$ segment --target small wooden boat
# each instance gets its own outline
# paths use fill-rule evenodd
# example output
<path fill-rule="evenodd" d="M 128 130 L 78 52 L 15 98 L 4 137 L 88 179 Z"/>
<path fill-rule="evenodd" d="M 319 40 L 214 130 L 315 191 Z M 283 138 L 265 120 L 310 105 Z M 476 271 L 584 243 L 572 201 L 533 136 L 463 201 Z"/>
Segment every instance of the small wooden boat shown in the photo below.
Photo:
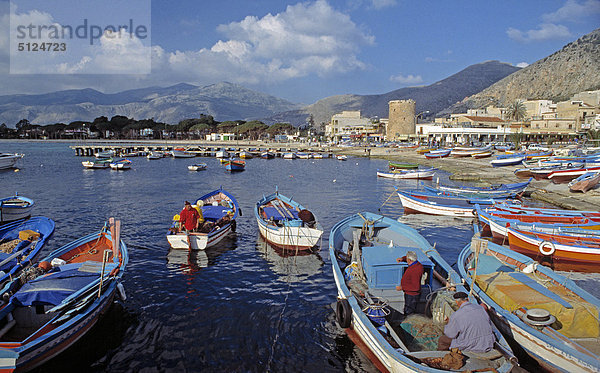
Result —
<path fill-rule="evenodd" d="M 600 239 L 598 235 L 566 234 L 568 233 L 551 234 L 532 231 L 528 232 L 517 230 L 507 226 L 508 240 L 510 249 L 530 257 L 545 265 L 550 267 L 555 270 L 568 271 L 593 272 L 596 273 L 600 272 Z"/>
<path fill-rule="evenodd" d="M 131 166 L 132 162 L 128 159 L 121 159 L 114 162 L 110 163 L 110 168 L 114 170 L 127 170 L 131 168 Z"/>
<path fill-rule="evenodd" d="M 4 286 L 7 281 L 18 277 L 21 270 L 35 262 L 37 256 L 43 247 L 47 240 L 53 233 L 55 226 L 54 221 L 45 217 L 34 217 L 24 221 L 18 221 L 0 226 L 0 288 Z"/>
<path fill-rule="evenodd" d="M 203 163 L 198 163 L 200 164 L 196 164 L 188 165 L 188 170 L 193 171 L 199 171 L 206 170 L 207 168 L 207 164 Z"/>
<path fill-rule="evenodd" d="M 111 158 L 115 156 L 115 151 L 113 150 L 108 150 L 106 151 L 101 151 L 97 153 L 95 153 L 95 157 L 98 159 L 104 159 Z"/>
<path fill-rule="evenodd" d="M 569 182 L 568 186 L 570 191 L 573 192 L 579 191 L 585 193 L 589 190 L 594 188 L 600 180 L 600 170 L 595 172 L 589 172 L 584 174 Z"/>
<path fill-rule="evenodd" d="M 283 154 L 283 159 L 296 159 L 297 157 L 296 153 L 290 152 L 286 153 Z"/>
<path fill-rule="evenodd" d="M 16 195 L 6 198 L 0 199 L 0 223 L 4 223 L 21 219 L 31 216 L 32 211 L 34 207 L 35 203 L 32 199 L 14 194 Z"/>
<path fill-rule="evenodd" d="M 412 179 L 431 180 L 437 170 L 436 168 L 430 168 L 426 169 L 401 170 L 396 170 L 391 172 L 377 171 L 377 176 L 380 177 L 396 179 Z"/>
<path fill-rule="evenodd" d="M 556 184 L 561 183 L 567 183 L 576 178 L 580 176 L 589 172 L 600 172 L 600 165 L 595 167 L 583 167 L 578 169 L 574 169 L 556 170 L 550 173 L 548 177 L 552 182 Z"/>
<path fill-rule="evenodd" d="M 438 149 L 435 147 L 422 147 L 416 150 L 417 155 L 418 154 L 424 154 L 434 151 Z"/>
<path fill-rule="evenodd" d="M 471 199 L 475 198 L 492 199 L 503 199 L 514 198 L 518 196 L 519 192 L 515 191 L 507 190 L 501 190 L 485 192 L 483 191 L 475 192 L 467 191 L 449 191 L 443 190 L 437 187 L 430 186 L 423 183 L 422 182 L 422 186 L 425 192 L 432 193 L 439 195 L 452 196 Z"/>
<path fill-rule="evenodd" d="M 441 149 L 437 150 L 434 150 L 430 152 L 424 154 L 424 156 L 428 159 L 444 158 L 449 156 L 451 152 L 451 149 Z"/>
<path fill-rule="evenodd" d="M 296 251 L 300 250 L 308 250 L 318 244 L 323 232 L 322 228 L 313 214 L 299 203 L 287 197 L 280 194 L 276 191 L 275 193 L 265 196 L 256 203 L 254 210 L 260 233 L 268 243 L 283 249 Z"/>
<path fill-rule="evenodd" d="M 345 155 L 338 155 L 337 154 L 336 159 L 341 161 L 345 161 L 349 158 Z"/>
<path fill-rule="evenodd" d="M 452 295 L 457 291 L 468 292 L 462 284 L 459 276 L 431 245 L 415 230 L 395 220 L 368 212 L 363 212 L 347 217 L 333 226 L 329 239 L 329 251 L 338 297 L 336 305 L 336 321 L 349 337 L 366 355 L 381 372 L 442 372 L 447 371 L 432 363 L 446 355 L 449 351 L 437 351 L 437 340 L 443 334 L 444 320 L 453 314 Z M 461 371 L 509 372 L 516 361 L 506 341 L 499 331 L 493 328 L 497 341 L 492 351 L 484 353 L 463 352 L 465 360 Z M 409 264 L 397 260 L 406 255 L 409 250 L 415 252 L 424 269 L 420 298 L 417 307 L 419 314 L 401 317 L 404 306 L 404 293 L 395 289 Z"/>
<path fill-rule="evenodd" d="M 397 192 L 400 198 L 405 214 L 418 213 L 433 215 L 438 215 L 460 217 L 467 217 L 471 218 L 476 216 L 475 209 L 475 205 L 480 202 L 484 203 L 484 200 L 478 199 L 472 200 L 463 197 L 457 198 L 452 198 L 448 196 L 435 196 L 412 192 L 402 191 L 398 190 Z M 490 204 L 493 204 L 493 200 L 488 200 Z"/>
<path fill-rule="evenodd" d="M 186 151 L 184 148 L 175 148 L 171 151 L 171 155 L 175 158 L 191 158 L 196 157 L 196 154 L 195 153 Z"/>
<path fill-rule="evenodd" d="M 301 152 L 297 153 L 297 157 L 300 159 L 310 159 L 311 157 L 312 156 L 308 153 Z"/>
<path fill-rule="evenodd" d="M 230 159 L 223 162 L 227 171 L 233 172 L 237 172 L 244 171 L 245 169 L 246 162 L 242 160 L 234 159 Z"/>
<path fill-rule="evenodd" d="M 103 159 L 91 161 L 83 161 L 82 164 L 84 168 L 89 169 L 104 169 L 109 168 L 111 162 L 112 164 L 113 160 L 109 158 L 110 159 Z"/>
<path fill-rule="evenodd" d="M 226 150 L 220 150 L 215 153 L 216 158 L 228 158 L 230 157 L 230 153 Z"/>
<path fill-rule="evenodd" d="M 491 150 L 492 146 L 488 145 L 489 146 L 479 147 L 458 147 L 452 148 L 451 153 L 452 157 L 468 157 L 472 155 L 472 154 L 485 152 Z"/>
<path fill-rule="evenodd" d="M 164 155 L 162 152 L 152 151 L 145 157 L 150 160 L 155 160 L 160 159 L 164 157 Z"/>
<path fill-rule="evenodd" d="M 17 161 L 25 156 L 23 155 L 25 154 L 13 153 L 0 153 L 0 169 L 6 169 L 14 167 Z"/>
<path fill-rule="evenodd" d="M 488 306 L 490 316 L 501 331 L 515 341 L 547 371 L 559 372 L 597 372 L 600 366 L 599 350 L 600 340 L 600 327 L 598 317 L 600 309 L 600 301 L 568 279 L 546 267 L 539 265 L 528 257 L 503 247 L 481 239 L 476 234 L 472 242 L 461 251 L 458 260 L 458 268 L 461 275 L 480 300 Z"/>
<path fill-rule="evenodd" d="M 311 155 L 313 159 L 324 159 L 323 154 L 319 153 L 312 153 Z"/>
<path fill-rule="evenodd" d="M 452 186 L 441 184 L 438 182 L 436 185 L 439 190 L 461 194 L 480 195 L 486 197 L 491 197 L 495 195 L 504 195 L 508 193 L 518 194 L 524 191 L 529 185 L 533 178 L 531 178 L 525 182 L 501 184 L 488 187 L 462 186 Z M 424 185 L 427 189 L 432 188 Z"/>
<path fill-rule="evenodd" d="M 173 224 L 167 235 L 167 239 L 172 249 L 204 250 L 209 247 L 214 246 L 227 237 L 230 232 L 235 232 L 236 226 L 236 218 L 241 211 L 235 198 L 221 187 L 221 188 L 204 195 L 197 200 L 194 205 L 201 209 L 205 222 L 203 226 L 209 232 L 179 232 L 179 215 L 174 215 Z"/>
<path fill-rule="evenodd" d="M 248 151 L 241 151 L 239 157 L 243 159 L 252 159 L 253 157 L 252 153 L 251 153 Z"/>
<path fill-rule="evenodd" d="M 471 154 L 471 158 L 472 157 L 476 159 L 487 158 L 492 156 L 493 154 L 493 152 L 491 151 L 483 151 L 485 152 L 480 152 Z"/>
<path fill-rule="evenodd" d="M 569 210 L 539 207 L 529 207 L 518 204 L 514 204 L 498 201 L 493 205 L 494 209 L 508 212 L 513 214 L 532 215 L 548 215 L 571 216 L 587 217 L 592 219 L 600 217 L 600 211 Z"/>
<path fill-rule="evenodd" d="M 388 166 L 390 170 L 401 169 L 416 169 L 420 166 L 419 165 L 415 163 L 411 163 L 393 162 L 389 161 L 388 164 Z"/>
<path fill-rule="evenodd" d="M 118 293 L 124 299 L 124 291 L 120 282 L 128 261 L 127 247 L 120 239 L 120 222 L 110 219 L 111 223 L 98 232 L 80 238 L 54 251 L 44 258 L 39 267 L 32 267 L 6 286 L 5 295 L 10 298 L 0 308 L 0 319 L 3 326 L 0 337 L 0 372 L 28 371 L 42 364 L 62 352 L 76 342 L 90 330 L 113 303 L 113 297 Z"/>
<path fill-rule="evenodd" d="M 275 154 L 274 153 L 269 151 L 266 151 L 261 153 L 261 158 L 266 159 L 271 159 L 275 158 Z"/>
<path fill-rule="evenodd" d="M 522 162 L 525 158 L 526 157 L 522 155 L 510 156 L 506 156 L 502 155 L 504 156 L 498 156 L 497 159 L 490 161 L 490 164 L 494 167 L 502 167 L 521 164 Z"/>

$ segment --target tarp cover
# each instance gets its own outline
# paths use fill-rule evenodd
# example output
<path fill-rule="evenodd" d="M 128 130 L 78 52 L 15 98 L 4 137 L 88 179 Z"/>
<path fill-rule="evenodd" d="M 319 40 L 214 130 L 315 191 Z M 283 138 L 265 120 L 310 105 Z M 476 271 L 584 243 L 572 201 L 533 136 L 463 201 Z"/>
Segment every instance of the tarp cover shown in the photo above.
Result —
<path fill-rule="evenodd" d="M 63 265 L 60 271 L 51 273 L 37 278 L 28 282 L 13 296 L 13 300 L 16 305 L 26 306 L 39 305 L 58 305 L 67 297 L 95 280 L 99 278 L 99 273 L 85 272 L 79 271 L 80 264 L 74 265 Z"/>
<path fill-rule="evenodd" d="M 275 207 L 271 207 L 267 206 L 268 207 L 263 207 L 263 210 L 267 217 L 267 219 L 274 218 L 272 219 L 278 220 L 291 219 L 290 215 L 283 216 L 279 211 L 284 209 L 282 208 L 276 209 Z M 294 219 L 299 219 L 297 211 L 289 209 L 285 210 L 290 213 L 293 215 Z"/>
<path fill-rule="evenodd" d="M 541 282 L 550 292 L 560 297 L 574 307 L 568 308 L 519 281 L 508 273 L 500 272 L 494 272 L 487 274 L 477 274 L 477 283 L 482 290 L 503 308 L 511 312 L 523 307 L 528 309 L 537 308 L 548 310 L 563 327 L 556 329 L 567 337 L 571 338 L 575 337 L 584 338 L 590 337 L 595 338 L 600 335 L 600 328 L 598 320 L 598 309 L 592 304 L 586 301 L 564 287 L 548 282 Z M 538 280 L 534 274 L 522 274 L 534 281 Z"/>
<path fill-rule="evenodd" d="M 211 206 L 203 206 L 202 209 L 202 213 L 204 218 L 206 219 L 215 221 L 221 218 L 226 215 L 229 211 L 232 211 L 232 209 L 228 207 L 220 206 L 215 206 L 209 205 Z"/>

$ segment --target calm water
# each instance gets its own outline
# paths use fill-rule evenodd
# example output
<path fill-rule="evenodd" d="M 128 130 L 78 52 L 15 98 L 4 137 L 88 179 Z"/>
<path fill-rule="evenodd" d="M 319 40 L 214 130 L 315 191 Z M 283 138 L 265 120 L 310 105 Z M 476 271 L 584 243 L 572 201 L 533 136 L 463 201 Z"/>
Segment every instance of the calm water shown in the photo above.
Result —
<path fill-rule="evenodd" d="M 413 187 L 418 183 L 376 178 L 376 170 L 387 167 L 387 161 L 352 158 L 345 162 L 330 159 L 314 160 L 248 160 L 245 172 L 230 174 L 213 158 L 147 160 L 143 158 L 132 158 L 133 166 L 130 171 L 86 170 L 67 143 L 0 142 L 0 151 L 26 153 L 19 165 L 20 171 L 0 171 L 0 190 L 5 197 L 17 191 L 36 200 L 35 214 L 49 217 L 56 221 L 56 231 L 45 247 L 44 253 L 100 228 L 108 217 L 115 216 L 122 220 L 122 238 L 129 248 L 130 259 L 123 281 L 128 297 L 126 301 L 117 303 L 90 333 L 69 350 L 39 370 L 98 371 L 180 371 L 304 372 L 377 371 L 336 324 L 332 305 L 337 297 L 327 249 L 329 230 L 339 220 L 358 211 L 376 211 L 394 191 L 394 186 Z M 238 219 L 236 236 L 205 252 L 191 253 L 170 250 L 165 235 L 173 215 L 179 212 L 185 200 L 192 200 L 222 185 L 237 198 L 244 215 Z M 300 256 L 283 256 L 261 240 L 253 214 L 253 205 L 262 195 L 272 193 L 277 185 L 281 193 L 301 202 L 317 216 L 325 230 L 320 250 L 313 254 Z M 470 220 L 412 215 L 400 220 L 420 231 L 452 265 L 472 234 Z M 401 205 L 397 196 L 393 195 L 381 209 L 382 214 L 394 218 L 401 217 Z M 189 172 L 187 165 L 196 162 L 207 162 L 208 171 Z"/>

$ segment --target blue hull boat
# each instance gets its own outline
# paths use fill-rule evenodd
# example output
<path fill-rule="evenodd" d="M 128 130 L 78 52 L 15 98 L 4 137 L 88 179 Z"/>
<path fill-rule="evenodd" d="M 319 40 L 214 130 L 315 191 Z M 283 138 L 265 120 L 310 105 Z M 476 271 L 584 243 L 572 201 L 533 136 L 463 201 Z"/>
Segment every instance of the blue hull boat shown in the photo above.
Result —
<path fill-rule="evenodd" d="M 27 371 L 39 366 L 71 346 L 85 334 L 109 308 L 117 291 L 124 299 L 124 291 L 120 282 L 128 261 L 127 247 L 120 239 L 120 222 L 112 219 L 101 230 L 78 239 L 52 252 L 36 267 L 31 267 L 20 277 L 10 283 L 5 294 L 11 296 L 0 308 L 0 321 L 4 326 L 0 331 L 0 372 Z"/>
<path fill-rule="evenodd" d="M 358 345 L 381 371 L 394 372 L 443 372 L 432 362 L 443 357 L 447 352 L 437 350 L 437 340 L 442 334 L 445 319 L 453 313 L 452 296 L 456 291 L 465 291 L 459 276 L 429 243 L 415 230 L 395 220 L 367 212 L 362 212 L 348 217 L 335 224 L 331 231 L 329 239 L 329 249 L 338 296 L 336 307 L 336 320 L 354 343 Z M 422 283 L 421 294 L 417 309 L 421 314 L 404 317 L 400 314 L 404 307 L 404 294 L 396 288 L 408 263 L 397 261 L 410 250 L 416 252 L 419 261 L 424 267 L 425 279 Z M 509 372 L 513 367 L 514 357 L 506 341 L 499 331 L 495 330 L 497 341 L 493 350 L 480 354 L 464 351 L 465 365 L 460 369 L 466 371 Z"/>
<path fill-rule="evenodd" d="M 54 221 L 45 217 L 34 217 L 24 221 L 19 221 L 7 224 L 0 227 L 0 287 L 4 286 L 7 280 L 17 277 L 22 269 L 32 264 L 48 239 L 54 231 L 55 227 Z"/>

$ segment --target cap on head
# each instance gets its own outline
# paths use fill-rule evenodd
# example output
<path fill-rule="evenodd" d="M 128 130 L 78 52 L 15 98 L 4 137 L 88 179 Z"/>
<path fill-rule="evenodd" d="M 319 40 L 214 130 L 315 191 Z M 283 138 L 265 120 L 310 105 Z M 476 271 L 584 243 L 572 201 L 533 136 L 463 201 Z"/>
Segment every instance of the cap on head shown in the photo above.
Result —
<path fill-rule="evenodd" d="M 184 204 L 185 205 L 191 205 L 189 201 L 185 201 Z"/>
<path fill-rule="evenodd" d="M 460 291 L 453 294 L 453 298 L 456 300 L 466 300 L 468 299 L 468 295 L 464 292 Z"/>

